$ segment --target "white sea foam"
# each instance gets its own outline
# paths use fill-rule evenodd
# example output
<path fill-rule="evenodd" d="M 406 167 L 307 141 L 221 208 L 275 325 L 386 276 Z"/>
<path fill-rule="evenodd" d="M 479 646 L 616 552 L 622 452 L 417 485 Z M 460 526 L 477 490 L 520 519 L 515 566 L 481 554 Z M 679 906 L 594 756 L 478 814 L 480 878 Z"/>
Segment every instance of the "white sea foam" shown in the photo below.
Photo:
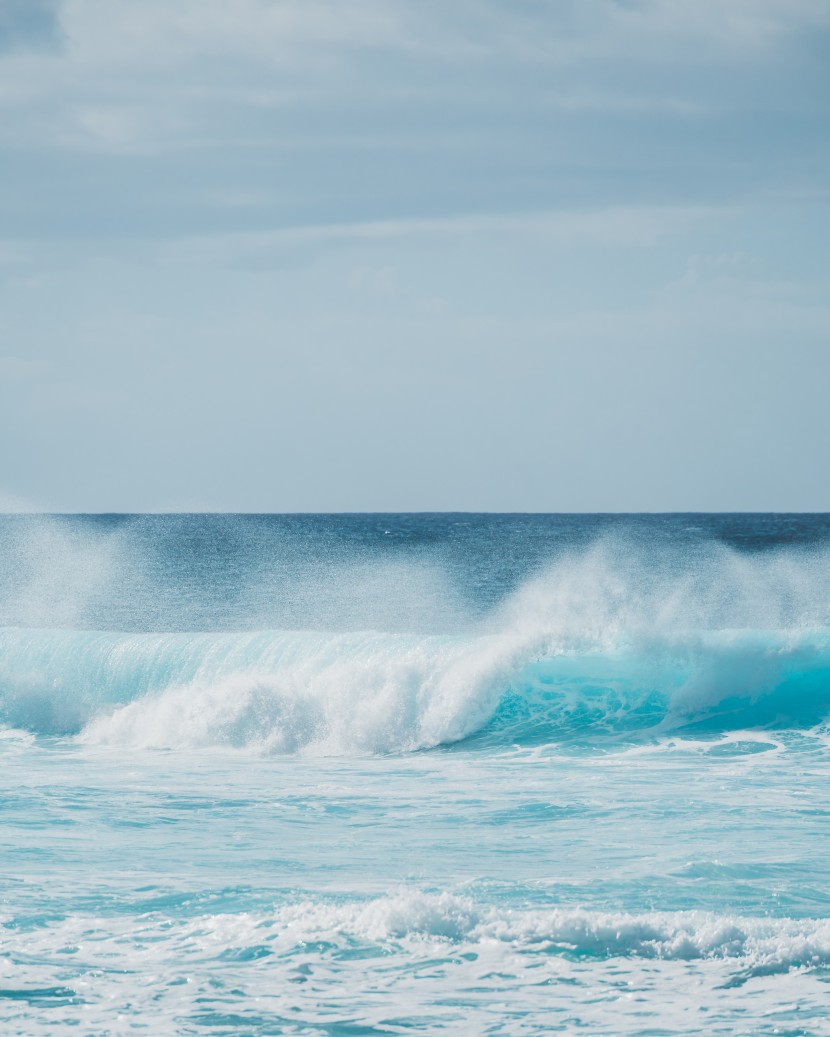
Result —
<path fill-rule="evenodd" d="M 494 941 L 510 945 L 516 951 L 535 951 L 604 957 L 631 956 L 683 961 L 710 958 L 736 960 L 743 966 L 768 970 L 830 965 L 830 920 L 760 919 L 718 915 L 701 911 L 628 913 L 591 911 L 571 908 L 514 910 L 478 903 L 472 898 L 445 893 L 404 892 L 364 902 L 341 903 L 306 901 L 282 907 L 272 916 L 262 915 L 242 920 L 237 916 L 214 916 L 204 924 L 223 941 L 276 942 L 282 949 L 315 941 L 346 945 L 351 939 L 379 944 L 417 941 L 434 941 L 473 945 Z"/>
<path fill-rule="evenodd" d="M 188 684 L 169 687 L 92 718 L 84 728 L 83 738 L 91 742 L 170 748 L 222 745 L 259 752 L 379 753 L 409 751 L 460 740 L 481 729 L 494 714 L 511 672 L 513 651 L 495 639 L 483 638 L 470 642 L 363 635 L 359 638 L 319 638 L 298 657 L 281 663 L 274 671 L 253 669 L 217 679 L 198 677 Z"/>
<path fill-rule="evenodd" d="M 486 1032 L 498 1018 L 498 1032 L 523 1037 L 547 1031 L 553 1019 L 575 1019 L 592 1034 L 639 1034 L 659 1028 L 678 1035 L 702 1033 L 700 1006 L 724 1033 L 760 1033 L 769 1016 L 794 1019 L 802 1028 L 794 1032 L 825 1033 L 826 991 L 820 977 L 830 961 L 830 922 L 810 920 L 724 917 L 702 912 L 601 913 L 569 908 L 510 910 L 448 893 L 401 892 L 372 900 L 342 902 L 303 900 L 268 911 L 173 916 L 77 915 L 17 930 L 11 918 L 0 936 L 0 975 L 4 989 L 3 1018 L 10 1032 L 44 1035 L 82 1024 L 86 1032 L 125 1032 L 145 1026 L 151 1010 L 153 1032 L 174 1034 L 198 1024 L 223 1032 L 320 1032 L 345 1023 L 355 1032 L 394 1032 L 396 1026 L 428 1026 L 431 1032 Z"/>
<path fill-rule="evenodd" d="M 299 900 L 268 911 L 204 914 L 180 920 L 156 914 L 133 919 L 97 915 L 90 930 L 90 920 L 80 916 L 51 924 L 26 939 L 32 946 L 49 943 L 52 947 L 86 945 L 86 957 L 134 955 L 144 958 L 162 954 L 210 961 L 228 953 L 241 957 L 258 947 L 283 956 L 315 946 L 324 956 L 353 955 L 360 945 L 419 955 L 438 953 L 441 947 L 462 950 L 502 944 L 518 955 L 556 954 L 577 959 L 639 958 L 672 961 L 723 960 L 735 968 L 766 973 L 830 966 L 830 920 L 744 917 L 697 911 L 625 913 L 597 911 L 571 907 L 519 909 L 486 903 L 464 895 L 406 890 L 369 900 Z M 21 938 L 10 928 L 1 941 L 6 952 L 15 950 Z"/>

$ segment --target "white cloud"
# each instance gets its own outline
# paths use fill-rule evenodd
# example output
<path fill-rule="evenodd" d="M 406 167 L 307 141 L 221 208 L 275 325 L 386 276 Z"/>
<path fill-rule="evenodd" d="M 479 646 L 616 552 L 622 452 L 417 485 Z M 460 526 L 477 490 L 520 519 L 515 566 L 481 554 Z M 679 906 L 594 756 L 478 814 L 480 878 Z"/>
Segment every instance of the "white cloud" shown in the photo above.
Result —
<path fill-rule="evenodd" d="M 747 278 L 758 265 L 757 257 L 753 257 L 744 252 L 740 251 L 710 255 L 695 253 L 688 258 L 685 272 L 678 283 L 692 285 L 704 282 L 726 283 Z"/>
<path fill-rule="evenodd" d="M 206 235 L 180 239 L 164 247 L 165 261 L 173 265 L 267 265 L 268 257 L 278 258 L 293 250 L 311 247 L 315 250 L 349 244 L 390 243 L 416 239 L 430 240 L 503 237 L 548 239 L 562 245 L 575 242 L 583 242 L 610 247 L 649 247 L 665 237 L 727 214 L 724 208 L 697 206 L 620 206 L 586 210 L 543 211 L 520 214 L 472 214 L 435 218 L 379 220 L 353 223 L 316 224 L 242 233 Z"/>

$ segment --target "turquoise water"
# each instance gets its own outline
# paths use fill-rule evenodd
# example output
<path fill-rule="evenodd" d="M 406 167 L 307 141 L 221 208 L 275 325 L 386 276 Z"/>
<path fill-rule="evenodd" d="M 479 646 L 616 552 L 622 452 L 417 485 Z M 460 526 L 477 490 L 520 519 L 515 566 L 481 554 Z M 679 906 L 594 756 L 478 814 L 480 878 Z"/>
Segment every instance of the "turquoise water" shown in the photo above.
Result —
<path fill-rule="evenodd" d="M 0 1032 L 12 1034 L 607 1034 L 830 1034 L 830 787 L 830 679 L 829 520 L 823 516 L 347 516 L 9 517 L 0 520 L 0 853 Z"/>

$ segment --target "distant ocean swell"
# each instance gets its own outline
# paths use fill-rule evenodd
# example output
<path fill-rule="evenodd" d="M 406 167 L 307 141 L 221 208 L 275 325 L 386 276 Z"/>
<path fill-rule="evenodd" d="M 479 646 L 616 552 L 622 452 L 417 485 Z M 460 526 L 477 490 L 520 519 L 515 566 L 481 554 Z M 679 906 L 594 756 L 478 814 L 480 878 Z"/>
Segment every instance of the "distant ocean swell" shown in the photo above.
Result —
<path fill-rule="evenodd" d="M 217 634 L 182 633 L 134 634 L 7 628 L 0 630 L 0 723 L 44 736 L 75 736 L 86 742 L 154 748 L 228 747 L 259 753 L 312 753 L 335 754 L 405 752 L 472 740 L 493 744 L 568 742 L 672 733 L 732 731 L 751 728 L 810 729 L 830 717 L 830 630 L 705 630 L 656 635 L 561 636 L 530 629 L 472 636 L 375 633 L 329 634 L 299 631 Z"/>

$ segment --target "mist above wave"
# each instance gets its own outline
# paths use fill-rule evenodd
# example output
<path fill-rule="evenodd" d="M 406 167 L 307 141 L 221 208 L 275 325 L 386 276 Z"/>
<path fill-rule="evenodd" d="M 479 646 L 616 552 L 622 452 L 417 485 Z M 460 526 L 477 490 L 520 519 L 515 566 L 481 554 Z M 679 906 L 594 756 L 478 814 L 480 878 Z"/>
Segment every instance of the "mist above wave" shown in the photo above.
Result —
<path fill-rule="evenodd" d="M 374 630 L 415 633 L 474 633 L 485 623 L 500 628 L 511 608 L 527 619 L 538 610 L 543 622 L 588 631 L 635 625 L 774 628 L 829 625 L 830 522 L 820 516 L 354 516 L 150 515 L 146 516 L 0 516 L 0 626 L 136 631 L 247 631 L 258 629 Z"/>

